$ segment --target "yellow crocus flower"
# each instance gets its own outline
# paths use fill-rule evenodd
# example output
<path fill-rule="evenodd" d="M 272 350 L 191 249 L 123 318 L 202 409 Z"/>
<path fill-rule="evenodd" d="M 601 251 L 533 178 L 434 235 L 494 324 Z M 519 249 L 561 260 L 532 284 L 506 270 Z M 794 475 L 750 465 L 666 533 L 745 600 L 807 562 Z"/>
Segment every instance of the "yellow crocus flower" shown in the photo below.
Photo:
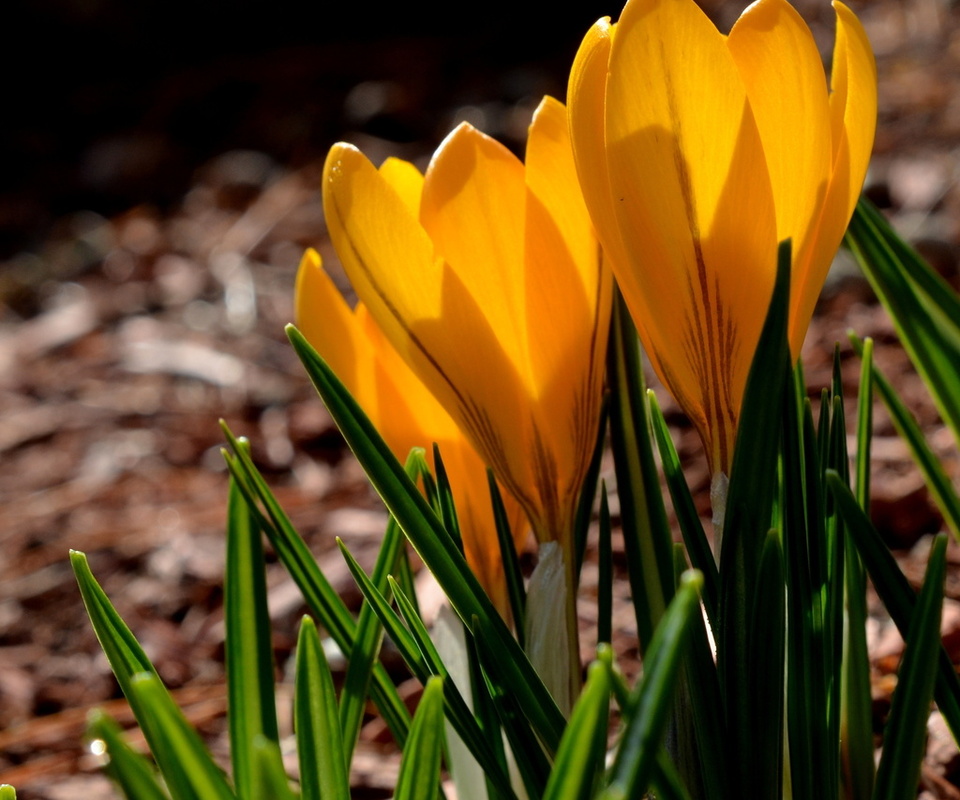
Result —
<path fill-rule="evenodd" d="M 564 552 L 571 553 L 570 532 L 578 498 L 597 433 L 611 286 L 576 178 L 564 105 L 546 97 L 531 122 L 525 164 L 499 143 L 465 123 L 454 130 L 437 150 L 424 176 L 408 163 L 389 159 L 379 170 L 352 145 L 338 144 L 328 153 L 323 180 L 324 211 L 333 244 L 357 293 L 396 350 L 449 413 L 509 493 L 522 505 L 540 542 L 559 541 Z"/>
<path fill-rule="evenodd" d="M 326 272 L 316 251 L 308 250 L 302 259 L 297 278 L 295 297 L 297 324 L 310 343 L 321 354 L 360 405 L 398 459 L 404 460 L 413 447 L 425 447 L 432 467 L 432 443 L 438 443 L 454 496 L 466 559 L 498 609 L 509 619 L 509 605 L 484 463 L 453 420 L 392 348 L 361 302 L 352 311 Z M 516 542 L 519 546 L 529 533 L 520 508 L 511 497 L 503 497 Z"/>
<path fill-rule="evenodd" d="M 629 0 L 617 24 L 602 19 L 589 31 L 576 57 L 569 84 L 571 131 L 578 172 L 592 218 L 655 370 L 700 431 L 714 476 L 729 474 L 743 390 L 773 286 L 778 241 L 792 239 L 793 263 L 788 334 L 793 358 L 798 358 L 813 307 L 859 195 L 871 151 L 876 121 L 876 69 L 865 31 L 848 8 L 836 1 L 837 31 L 829 87 L 812 33 L 787 0 L 760 0 L 748 7 L 728 35 L 721 34 L 692 0 Z"/>

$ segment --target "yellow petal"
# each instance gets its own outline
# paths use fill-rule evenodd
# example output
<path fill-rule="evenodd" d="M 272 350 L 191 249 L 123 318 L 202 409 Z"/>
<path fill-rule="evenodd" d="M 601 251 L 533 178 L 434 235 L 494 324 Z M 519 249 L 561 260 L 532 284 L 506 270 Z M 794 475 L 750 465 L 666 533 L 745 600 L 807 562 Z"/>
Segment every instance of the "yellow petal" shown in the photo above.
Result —
<path fill-rule="evenodd" d="M 448 265 L 438 244 L 436 256 L 433 242 L 400 198 L 368 160 L 351 146 L 337 145 L 328 156 L 324 182 L 324 208 L 331 237 L 353 286 L 398 352 L 465 431 L 514 496 L 522 497 L 528 481 L 529 460 L 525 445 L 531 420 L 522 401 L 522 384 L 515 359 L 516 344 L 509 353 L 499 338 L 505 335 L 486 318 L 487 310 L 498 324 L 504 319 L 498 303 L 498 287 L 506 296 L 522 276 L 522 271 L 504 274 L 495 263 L 486 270 L 468 260 L 464 279 Z M 441 201 L 446 197 L 452 207 L 475 213 L 478 205 L 469 198 L 461 204 L 455 190 L 458 171 L 463 165 L 456 151 L 449 162 L 436 158 L 426 177 L 421 206 L 449 239 L 458 222 Z M 488 284 L 478 298 L 467 286 L 481 284 L 485 275 Z M 471 216 L 458 220 L 462 230 L 473 225 Z M 489 278 L 492 273 L 512 282 L 505 285 Z M 470 136 L 466 148 L 468 156 L 477 137 Z M 443 163 L 451 164 L 451 176 L 444 175 Z M 431 181 L 440 181 L 438 189 L 431 191 Z M 449 249 L 461 253 L 453 242 Z"/>
<path fill-rule="evenodd" d="M 614 209 L 630 261 L 627 269 L 614 262 L 613 268 L 635 319 L 644 320 L 648 347 L 658 352 L 662 378 L 690 414 L 708 445 L 714 466 L 728 458 L 744 383 L 772 287 L 776 248 L 776 226 L 773 197 L 759 134 L 738 69 L 723 37 L 692 0 L 630 0 L 618 25 L 612 49 L 606 99 L 606 149 Z"/>
<path fill-rule="evenodd" d="M 352 312 L 327 274 L 323 271 L 319 254 L 309 249 L 301 262 L 296 284 L 296 312 L 299 328 L 332 368 L 366 413 L 398 459 L 404 461 L 412 447 L 425 447 L 432 467 L 432 445 L 435 441 L 440 447 L 457 508 L 467 561 L 503 614 L 509 610 L 496 530 L 489 495 L 485 465 L 451 418 L 398 355 L 361 303 Z M 518 548 L 528 533 L 522 512 L 517 502 L 507 494 L 503 499 Z"/>
<path fill-rule="evenodd" d="M 524 224 L 526 189 L 523 164 L 504 146 L 467 124 L 461 124 L 441 145 L 428 168 L 421 204 L 421 222 L 435 245 L 437 252 L 447 263 L 487 318 L 507 357 L 524 376 L 529 372 L 523 323 L 526 299 L 524 281 Z"/>
<path fill-rule="evenodd" d="M 420 200 L 423 188 L 424 178 L 416 166 L 409 162 L 391 156 L 382 164 L 379 170 L 384 179 L 396 192 L 407 207 L 412 217 L 419 218 Z"/>
<path fill-rule="evenodd" d="M 301 260 L 296 280 L 295 297 L 295 317 L 297 326 L 312 345 L 325 359 L 343 383 L 353 392 L 359 384 L 358 367 L 365 355 L 362 351 L 364 342 L 358 341 L 350 310 L 339 291 L 323 268 L 319 254 L 314 249 L 308 249 Z"/>
<path fill-rule="evenodd" d="M 846 6 L 836 1 L 837 29 L 831 77 L 832 91 L 829 98 L 832 131 L 831 174 L 820 216 L 810 234 L 812 245 L 802 261 L 798 262 L 794 274 L 794 286 L 799 280 L 808 289 L 795 292 L 791 300 L 790 341 L 794 357 L 798 356 L 819 293 L 860 194 L 872 150 L 877 111 L 877 83 L 875 62 L 865 32 L 859 22 Z"/>
<path fill-rule="evenodd" d="M 526 246 L 527 278 L 526 335 L 530 339 L 531 385 L 535 397 L 543 399 L 537 424 L 545 431 L 551 431 L 558 474 L 568 476 L 564 486 L 557 487 L 560 494 L 577 490 L 594 444 L 601 391 L 605 336 L 609 321 L 611 277 L 601 261 L 597 239 L 579 187 L 564 106 L 553 98 L 545 98 L 535 114 L 528 139 L 526 158 L 526 178 L 529 189 L 526 213 Z"/>
<path fill-rule="evenodd" d="M 802 263 L 807 256 L 812 224 L 819 216 L 832 168 L 830 116 L 825 77 L 820 55 L 810 30 L 787 0 L 759 0 L 746 10 L 735 25 L 726 42 L 739 69 L 759 131 L 775 200 L 778 240 L 792 239 L 795 263 Z M 803 285 L 795 271 L 794 289 Z"/>
<path fill-rule="evenodd" d="M 605 149 L 604 114 L 607 73 L 614 26 L 610 25 L 608 17 L 598 21 L 588 32 L 578 50 L 569 80 L 568 97 L 570 134 L 582 192 L 608 253 L 618 261 L 624 261 L 622 245 L 614 211 L 613 195 L 610 186 Z"/>
<path fill-rule="evenodd" d="M 418 315 L 429 319 L 440 317 L 442 301 L 440 287 L 444 264 L 435 258 L 433 244 L 401 196 L 357 149 L 350 145 L 338 144 L 331 149 L 324 168 L 323 195 L 325 215 L 332 242 L 357 293 L 371 310 L 384 333 L 402 356 L 419 348 L 409 331 L 410 309 L 416 309 Z"/>
<path fill-rule="evenodd" d="M 615 212 L 614 194 L 610 184 L 606 151 L 605 114 L 606 102 L 605 98 L 611 46 L 618 26 L 610 24 L 609 18 L 603 18 L 591 27 L 578 49 L 568 84 L 569 126 L 579 181 L 598 236 L 603 246 L 603 252 L 606 263 L 622 265 L 613 268 L 615 273 L 621 270 L 625 276 L 630 264 Z M 636 318 L 635 324 L 643 339 L 648 342 L 644 318 Z M 657 353 L 650 348 L 648 354 L 657 372 L 662 374 Z"/>
<path fill-rule="evenodd" d="M 459 443 L 451 441 L 440 443 L 440 450 L 450 483 L 462 536 L 466 559 L 499 610 L 506 616 L 509 608 L 505 579 L 486 476 L 486 468 L 474 449 L 461 437 Z M 530 533 L 522 508 L 510 494 L 500 491 L 516 548 L 521 551 Z"/>
<path fill-rule="evenodd" d="M 837 23 L 837 29 L 831 79 L 832 94 L 830 99 L 834 137 L 834 152 L 839 156 L 843 139 L 847 140 L 849 156 L 847 191 L 849 216 L 856 204 L 866 174 L 874 139 L 877 115 L 877 76 L 875 60 L 865 31 L 856 16 L 841 2 L 834 0 Z"/>

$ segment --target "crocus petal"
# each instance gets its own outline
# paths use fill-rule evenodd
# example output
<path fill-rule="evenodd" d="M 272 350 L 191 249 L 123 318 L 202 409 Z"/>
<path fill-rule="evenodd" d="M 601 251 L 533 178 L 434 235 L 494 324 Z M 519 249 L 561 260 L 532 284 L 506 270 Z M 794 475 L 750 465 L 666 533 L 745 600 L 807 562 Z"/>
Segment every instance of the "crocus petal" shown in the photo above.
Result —
<path fill-rule="evenodd" d="M 415 165 L 401 159 L 391 157 L 385 160 L 379 169 L 380 174 L 384 179 L 394 190 L 405 204 L 412 217 L 418 218 L 424 178 Z"/>
<path fill-rule="evenodd" d="M 466 124 L 462 124 L 449 135 L 438 150 L 428 169 L 421 204 L 421 223 L 445 261 L 486 316 L 492 333 L 497 337 L 509 360 L 525 373 L 528 359 L 523 321 L 526 300 L 523 283 L 515 278 L 524 274 L 524 219 L 526 192 L 523 164 L 503 145 Z"/>
<path fill-rule="evenodd" d="M 308 249 L 298 272 L 295 297 L 297 322 L 302 332 L 329 364 L 366 413 L 398 459 L 404 461 L 412 447 L 425 447 L 432 466 L 432 443 L 439 445 L 458 512 L 466 559 L 502 614 L 508 616 L 509 606 L 484 464 L 453 420 L 394 350 L 362 304 L 351 310 L 323 268 L 318 253 Z M 507 494 L 503 499 L 517 548 L 522 546 L 528 531 L 520 505 Z"/>
<path fill-rule="evenodd" d="M 625 263 L 627 259 L 614 212 L 614 198 L 611 187 L 605 148 L 605 98 L 610 52 L 615 26 L 611 26 L 607 17 L 598 21 L 587 33 L 577 53 L 570 76 L 568 93 L 570 134 L 573 142 L 575 161 L 584 198 L 608 255 L 615 262 Z"/>
<path fill-rule="evenodd" d="M 468 435 L 509 491 L 529 510 L 538 506 L 528 489 L 532 484 L 528 454 L 532 421 L 524 396 L 518 365 L 526 348 L 515 318 L 509 320 L 500 308 L 504 303 L 495 288 L 512 287 L 523 274 L 522 263 L 512 272 L 501 272 L 497 281 L 489 279 L 497 264 L 479 264 L 457 244 L 455 230 L 468 230 L 475 222 L 474 214 L 500 213 L 491 207 L 499 189 L 489 172 L 506 181 L 516 157 L 489 146 L 487 137 L 472 134 L 470 127 L 462 127 L 441 148 L 426 175 L 421 206 L 440 239 L 436 246 L 402 198 L 365 157 L 349 145 L 337 145 L 328 156 L 324 177 L 324 207 L 331 238 L 354 287 L 398 352 Z M 503 346 L 504 331 L 496 328 L 485 314 L 488 309 L 522 341 Z M 474 170 L 483 173 L 477 179 L 492 196 L 485 202 L 472 184 Z M 448 264 L 444 244 L 461 260 L 460 272 Z M 487 255 L 503 243 L 477 243 Z M 515 242 L 522 256 L 522 238 L 507 233 Z M 466 182 L 466 198 L 459 197 L 460 182 Z M 526 186 L 518 186 L 522 201 Z"/>
<path fill-rule="evenodd" d="M 630 260 L 623 240 L 615 211 L 614 195 L 610 185 L 606 152 L 605 123 L 606 89 L 611 47 L 617 26 L 610 24 L 609 18 L 602 18 L 588 31 L 578 50 L 571 72 L 568 91 L 568 113 L 570 133 L 580 185 L 594 225 L 603 246 L 604 256 L 609 263 L 622 265 L 619 269 L 626 273 L 629 269 Z M 643 339 L 648 340 L 644 317 L 635 317 L 635 324 Z M 663 375 L 657 352 L 650 349 L 648 355 L 658 373 Z"/>
<path fill-rule="evenodd" d="M 434 248 L 434 244 L 402 198 L 364 156 L 350 145 L 337 145 L 329 153 L 324 172 L 324 208 L 331 239 L 358 295 L 362 297 L 389 341 L 447 409 L 460 407 L 463 415 L 478 404 L 460 388 L 472 384 L 463 377 L 476 365 L 460 357 L 478 346 L 478 342 L 466 334 L 488 326 L 479 308 Z M 500 355 L 503 383 L 510 387 L 510 364 Z M 444 325 L 448 318 L 466 318 L 472 323 L 469 327 Z M 479 341 L 489 341 L 489 334 Z"/>
<path fill-rule="evenodd" d="M 614 270 L 634 319 L 644 319 L 649 348 L 659 353 L 660 375 L 699 428 L 714 466 L 729 462 L 740 399 L 765 308 L 772 290 L 771 264 L 776 260 L 776 227 L 771 187 L 758 130 L 737 68 L 723 37 L 695 4 L 686 0 L 632 0 L 625 9 L 612 46 L 606 99 L 606 146 L 615 213 L 630 261 L 628 270 L 614 262 Z"/>
<path fill-rule="evenodd" d="M 797 356 L 813 312 L 816 300 L 860 194 L 869 162 L 875 132 L 877 111 L 877 82 L 875 62 L 863 27 L 846 6 L 836 2 L 837 30 L 831 76 L 831 92 L 829 99 L 832 135 L 832 159 L 830 179 L 821 207 L 821 214 L 814 224 L 809 237 L 812 245 L 805 254 L 806 258 L 795 265 L 794 282 L 802 281 L 807 291 L 795 292 L 792 304 L 789 333 L 792 351 Z"/>
<path fill-rule="evenodd" d="M 508 491 L 521 504 L 542 541 L 566 537 L 596 432 L 611 286 L 576 179 L 564 107 L 550 99 L 540 107 L 531 128 L 527 167 L 497 142 L 464 123 L 440 146 L 420 184 L 418 173 L 401 162 L 388 162 L 379 171 L 350 146 L 337 145 L 328 157 L 324 180 L 324 204 L 332 240 L 357 292 L 395 348 L 456 421 Z"/>
<path fill-rule="evenodd" d="M 830 99 L 834 136 L 834 153 L 838 160 L 845 138 L 849 155 L 847 170 L 849 178 L 844 181 L 847 194 L 848 219 L 859 197 L 861 185 L 866 174 L 874 139 L 877 114 L 877 74 L 875 60 L 864 28 L 847 6 L 835 0 L 833 4 L 836 13 L 837 29 L 831 78 L 832 93 Z M 835 168 L 835 181 L 838 169 L 839 163 Z"/>
<path fill-rule="evenodd" d="M 819 52 L 809 29 L 787 0 L 760 0 L 748 7 L 733 28 L 727 42 L 746 90 L 763 145 L 763 152 L 775 196 L 778 240 L 793 238 L 796 251 L 822 200 L 831 170 L 831 135 L 825 76 Z"/>
<path fill-rule="evenodd" d="M 308 249 L 302 257 L 296 280 L 295 297 L 295 315 L 300 330 L 319 352 L 329 354 L 328 361 L 335 372 L 346 385 L 359 384 L 358 367 L 365 355 L 362 351 L 363 344 L 352 334 L 351 311 L 331 279 L 323 269 L 320 256 L 314 249 Z"/>
<path fill-rule="evenodd" d="M 793 355 L 798 355 L 815 300 L 856 201 L 869 157 L 876 112 L 876 74 L 865 33 L 853 15 L 837 1 L 838 28 L 830 95 L 813 36 L 787 0 L 757 0 L 744 13 L 727 38 L 716 29 L 693 0 L 629 0 L 617 25 L 599 21 L 584 38 L 570 75 L 570 126 L 578 172 L 593 221 L 655 370 L 699 429 L 714 474 L 728 472 L 744 388 L 773 284 L 776 242 L 789 238 L 794 246 L 789 335 Z"/>
<path fill-rule="evenodd" d="M 760 0 L 749 7 L 735 25 L 728 39 L 728 46 L 737 64 L 758 126 L 775 199 L 778 240 L 791 239 L 793 251 L 791 298 L 791 316 L 795 319 L 797 307 L 812 307 L 824 277 L 811 279 L 811 260 L 818 241 L 818 227 L 832 170 L 831 126 L 825 76 L 820 55 L 809 29 L 787 0 Z M 800 341 L 793 341 L 793 357 L 799 357 Z"/>
<path fill-rule="evenodd" d="M 526 311 L 527 338 L 538 346 L 530 348 L 531 388 L 550 402 L 539 405 L 538 428 L 555 432 L 553 452 L 560 463 L 556 469 L 562 475 L 582 475 L 589 461 L 601 395 L 604 360 L 596 342 L 608 326 L 612 278 L 599 259 L 597 240 L 577 182 L 565 107 L 553 98 L 545 98 L 535 113 L 528 140 L 526 156 L 526 180 L 529 192 L 526 207 Z M 579 478 L 558 489 L 569 491 L 579 486 Z M 570 371 L 570 363 L 586 365 L 583 371 Z"/>

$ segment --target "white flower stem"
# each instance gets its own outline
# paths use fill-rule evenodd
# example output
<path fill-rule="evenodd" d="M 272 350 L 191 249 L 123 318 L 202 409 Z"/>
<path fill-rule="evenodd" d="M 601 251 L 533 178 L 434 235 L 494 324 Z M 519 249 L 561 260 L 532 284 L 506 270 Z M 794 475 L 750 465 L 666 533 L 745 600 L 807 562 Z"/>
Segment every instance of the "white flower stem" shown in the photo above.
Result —
<path fill-rule="evenodd" d="M 719 568 L 723 532 L 726 510 L 729 480 L 726 474 L 722 472 L 717 472 L 712 477 L 710 489 L 710 496 L 712 511 L 712 521 L 714 532 L 714 555 Z"/>
<path fill-rule="evenodd" d="M 573 588 L 574 575 L 572 564 L 568 564 L 562 547 L 556 542 L 548 542 L 540 546 L 540 560 L 531 577 L 527 592 L 526 626 L 526 649 L 532 663 L 563 714 L 568 717 L 580 690 L 580 670 L 578 625 L 576 609 L 576 594 Z"/>

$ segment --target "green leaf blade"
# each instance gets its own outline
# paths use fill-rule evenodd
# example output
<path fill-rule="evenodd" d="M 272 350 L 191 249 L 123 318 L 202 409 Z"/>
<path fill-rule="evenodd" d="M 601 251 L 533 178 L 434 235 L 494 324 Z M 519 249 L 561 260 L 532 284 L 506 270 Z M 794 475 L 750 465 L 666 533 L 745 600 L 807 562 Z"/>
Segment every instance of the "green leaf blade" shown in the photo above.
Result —
<path fill-rule="evenodd" d="M 228 718 L 234 781 L 238 796 L 244 800 L 254 800 L 259 796 L 260 779 L 256 772 L 258 761 L 254 752 L 254 741 L 261 736 L 278 742 L 272 639 L 267 603 L 263 545 L 259 526 L 235 482 L 231 481 L 227 509 L 226 564 L 224 582 L 225 658 L 228 695 Z"/>
<path fill-rule="evenodd" d="M 914 796 L 919 780 L 922 759 L 925 751 L 927 720 L 936 678 L 936 662 L 941 649 L 940 630 L 944 580 L 946 572 L 946 535 L 940 534 L 935 538 L 922 588 L 911 618 L 906 644 L 885 732 L 883 751 L 877 773 L 875 800 L 897 800 Z"/>
<path fill-rule="evenodd" d="M 445 739 L 443 723 L 443 678 L 433 677 L 427 682 L 411 727 L 410 737 L 404 750 L 394 800 L 437 800 L 442 750 Z"/>
<path fill-rule="evenodd" d="M 312 619 L 305 616 L 302 620 L 297 644 L 294 714 L 299 759 L 302 800 L 350 800 L 349 776 L 345 756 L 333 680 L 316 627 Z"/>

